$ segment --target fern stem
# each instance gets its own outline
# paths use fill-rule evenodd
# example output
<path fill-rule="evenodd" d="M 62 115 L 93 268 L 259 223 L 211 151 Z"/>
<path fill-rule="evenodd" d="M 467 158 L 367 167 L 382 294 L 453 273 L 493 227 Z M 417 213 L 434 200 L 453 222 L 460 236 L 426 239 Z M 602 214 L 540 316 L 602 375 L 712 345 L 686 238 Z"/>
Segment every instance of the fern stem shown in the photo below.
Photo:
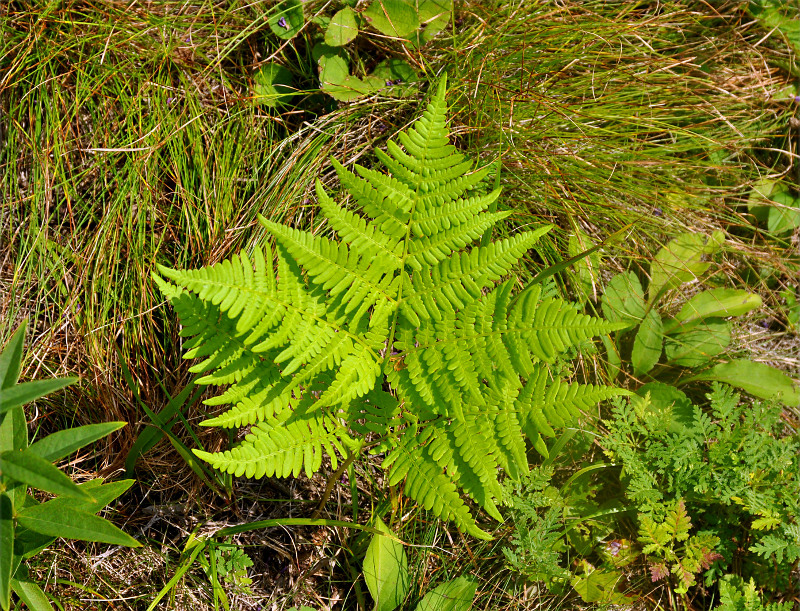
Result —
<path fill-rule="evenodd" d="M 318 505 L 314 512 L 312 514 L 312 519 L 317 519 L 320 515 L 330 497 L 333 489 L 336 483 L 347 469 L 353 462 L 358 454 L 355 453 L 349 453 L 348 457 L 328 480 L 326 488 Z"/>

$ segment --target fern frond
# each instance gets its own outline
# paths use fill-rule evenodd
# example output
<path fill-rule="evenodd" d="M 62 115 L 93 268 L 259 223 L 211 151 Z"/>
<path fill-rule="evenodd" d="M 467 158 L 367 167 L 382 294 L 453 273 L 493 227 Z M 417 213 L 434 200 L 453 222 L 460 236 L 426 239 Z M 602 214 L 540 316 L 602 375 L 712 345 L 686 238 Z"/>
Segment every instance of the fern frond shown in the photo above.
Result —
<path fill-rule="evenodd" d="M 433 422 L 418 439 L 419 443 L 427 442 L 424 448 L 425 457 L 433 461 L 474 500 L 496 519 L 502 520 L 495 502 L 502 494 L 502 489 L 497 480 L 497 465 L 492 440 L 481 425 L 485 424 L 479 416 L 470 415 L 462 421 L 454 420 L 438 420 Z"/>
<path fill-rule="evenodd" d="M 338 243 L 319 236 L 275 223 L 260 216 L 259 220 L 296 261 L 301 265 L 312 281 L 333 297 L 340 296 L 340 301 L 344 304 L 344 312 L 352 316 L 354 320 L 360 320 L 370 308 L 375 307 L 374 321 L 386 319 L 397 306 L 396 299 L 399 283 L 394 274 L 397 270 L 392 259 L 376 258 L 372 254 L 360 253 L 356 249 L 350 250 L 345 243 Z"/>
<path fill-rule="evenodd" d="M 318 471 L 327 453 L 335 469 L 339 458 L 360 452 L 366 438 L 373 452 L 387 454 L 384 463 L 392 486 L 405 479 L 406 494 L 437 515 L 479 538 L 490 537 L 474 521 L 459 489 L 499 520 L 500 472 L 515 478 L 528 471 L 524 434 L 546 456 L 543 436 L 554 435 L 553 427 L 571 424 L 594 403 L 624 392 L 619 389 L 574 385 L 552 378 L 545 365 L 594 335 L 612 332 L 622 326 L 587 316 L 537 284 L 515 295 L 515 282 L 504 278 L 550 227 L 524 232 L 481 246 L 473 243 L 510 213 L 489 211 L 499 196 L 499 190 L 488 192 L 482 185 L 491 167 L 476 168 L 449 143 L 444 78 L 419 120 L 375 155 L 390 172 L 357 166 L 350 170 L 333 161 L 341 185 L 362 209 L 353 212 L 336 203 L 316 181 L 318 202 L 336 237 L 325 237 L 260 218 L 276 243 L 197 270 L 179 271 L 161 267 L 156 283 L 174 307 L 182 323 L 187 358 L 199 359 L 191 371 L 204 373 L 200 383 L 229 386 L 205 405 L 230 407 L 201 423 L 207 426 L 252 428 L 243 443 L 220 453 L 195 452 L 214 467 L 239 476 L 285 476 Z"/>
<path fill-rule="evenodd" d="M 481 296 L 481 291 L 508 273 L 513 266 L 551 227 L 547 226 L 534 231 L 525 232 L 484 247 L 475 248 L 469 253 L 454 253 L 434 266 L 412 274 L 410 282 L 406 279 L 403 291 L 404 297 L 401 303 L 401 311 L 416 327 L 418 319 L 441 318 L 440 311 L 444 309 L 460 309 Z"/>
<path fill-rule="evenodd" d="M 401 269 L 404 264 L 402 258 L 403 242 L 381 231 L 374 222 L 369 222 L 356 214 L 341 207 L 331 198 L 327 194 L 318 179 L 315 185 L 319 205 L 328 222 L 338 235 L 342 241 L 350 245 L 361 257 L 382 258 L 387 259 L 392 269 Z"/>
<path fill-rule="evenodd" d="M 232 450 L 215 453 L 193 450 L 194 454 L 217 469 L 237 476 L 258 477 L 279 477 L 298 476 L 302 471 L 309 477 L 320 468 L 324 452 L 329 456 L 334 470 L 338 463 L 337 455 L 346 456 L 348 446 L 354 445 L 340 425 L 330 418 L 318 413 L 274 425 L 269 422 L 263 422 L 253 427 L 243 442 Z"/>
<path fill-rule="evenodd" d="M 446 520 L 451 520 L 461 529 L 480 539 L 491 539 L 490 535 L 478 527 L 465 504 L 459 495 L 452 479 L 442 472 L 438 464 L 424 453 L 416 450 L 416 427 L 401 436 L 392 452 L 383 462 L 383 467 L 389 471 L 389 485 L 394 485 L 405 479 L 404 492 L 411 498 L 415 500 L 425 509 L 431 511 L 437 516 Z"/>
<path fill-rule="evenodd" d="M 538 451 L 544 456 L 549 455 L 541 436 L 554 437 L 553 427 L 561 427 L 575 425 L 582 411 L 612 397 L 630 395 L 630 392 L 620 388 L 590 385 L 570 384 L 557 379 L 553 379 L 548 368 L 536 364 L 516 400 L 516 410 L 520 417 L 522 429 Z"/>

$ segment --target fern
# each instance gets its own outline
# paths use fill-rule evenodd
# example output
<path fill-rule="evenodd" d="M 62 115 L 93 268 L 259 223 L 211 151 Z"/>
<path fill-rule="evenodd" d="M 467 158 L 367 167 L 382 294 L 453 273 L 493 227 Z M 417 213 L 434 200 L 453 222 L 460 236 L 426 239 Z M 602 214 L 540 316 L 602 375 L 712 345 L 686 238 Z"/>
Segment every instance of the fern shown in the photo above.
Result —
<path fill-rule="evenodd" d="M 199 383 L 229 387 L 206 405 L 228 405 L 228 410 L 202 423 L 207 426 L 252 427 L 244 441 L 227 452 L 195 454 L 217 468 L 236 475 L 260 476 L 309 474 L 319 469 L 325 454 L 333 461 L 361 453 L 366 439 L 377 440 L 391 484 L 405 483 L 405 492 L 424 507 L 477 537 L 489 537 L 476 523 L 459 491 L 499 520 L 499 469 L 516 478 L 528 471 L 524 435 L 543 455 L 548 451 L 541 436 L 553 436 L 553 428 L 574 424 L 582 410 L 623 390 L 570 383 L 553 376 L 549 367 L 569 348 L 624 326 L 581 314 L 572 305 L 543 293 L 538 284 L 518 293 L 512 280 L 501 281 L 550 227 L 520 232 L 484 246 L 470 245 L 509 213 L 487 212 L 500 193 L 478 189 L 489 170 L 477 169 L 448 142 L 444 78 L 430 104 L 413 126 L 376 154 L 390 174 L 357 166 L 354 172 L 334 162 L 339 179 L 366 216 L 341 207 L 316 181 L 318 202 L 338 241 L 259 218 L 275 242 L 198 270 L 179 271 L 160 266 L 155 281 L 180 316 L 187 347 L 185 357 L 199 359 L 191 371 L 206 373 Z"/>

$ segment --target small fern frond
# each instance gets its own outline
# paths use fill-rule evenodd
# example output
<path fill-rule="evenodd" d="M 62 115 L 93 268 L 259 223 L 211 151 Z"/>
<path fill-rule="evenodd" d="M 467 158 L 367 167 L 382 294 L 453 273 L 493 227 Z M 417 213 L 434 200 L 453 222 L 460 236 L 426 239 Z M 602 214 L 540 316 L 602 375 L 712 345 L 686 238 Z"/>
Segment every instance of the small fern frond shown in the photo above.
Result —
<path fill-rule="evenodd" d="M 319 413 L 314 414 L 280 423 L 263 422 L 253 427 L 243 442 L 232 450 L 215 453 L 193 450 L 196 455 L 214 468 L 237 476 L 258 477 L 278 477 L 299 476 L 303 471 L 309 478 L 320 468 L 324 453 L 329 456 L 334 470 L 338 462 L 337 454 L 343 457 L 347 455 L 347 446 L 353 446 L 354 442 L 346 437 L 345 432 L 337 422 Z"/>
<path fill-rule="evenodd" d="M 470 414 L 464 421 L 440 419 L 432 423 L 418 441 L 428 441 L 423 450 L 428 458 L 436 462 L 453 481 L 457 481 L 462 489 L 477 503 L 496 519 L 502 521 L 502 517 L 497 509 L 495 501 L 502 496 L 502 489 L 497 480 L 496 448 L 486 429 L 480 425 L 486 424 L 479 415 Z"/>
<path fill-rule="evenodd" d="M 416 448 L 417 442 L 416 427 L 409 431 L 405 431 L 396 444 L 393 450 L 383 463 L 383 467 L 389 471 L 389 485 L 394 485 L 405 479 L 404 492 L 411 498 L 415 500 L 425 509 L 431 511 L 437 516 L 446 520 L 451 520 L 461 529 L 480 539 L 491 539 L 490 535 L 478 527 L 465 504 L 459 495 L 452 479 L 442 472 L 441 467 L 425 453 Z"/>
<path fill-rule="evenodd" d="M 350 250 L 345 243 L 338 243 L 312 234 L 275 223 L 260 216 L 259 220 L 275 237 L 278 242 L 303 268 L 312 282 L 344 304 L 344 313 L 350 315 L 356 322 L 365 316 L 370 308 L 375 308 L 374 322 L 387 318 L 397 306 L 396 299 L 399 283 L 394 274 L 398 268 L 392 265 L 392 260 L 361 255 L 356 249 Z"/>
<path fill-rule="evenodd" d="M 549 370 L 545 367 L 536 364 L 516 400 L 516 410 L 520 417 L 522 429 L 540 454 L 547 457 L 548 453 L 541 436 L 554 437 L 553 427 L 573 426 L 579 418 L 582 411 L 590 408 L 600 402 L 616 396 L 628 396 L 630 392 L 620 388 L 591 385 L 570 384 L 558 379 L 553 379 Z"/>

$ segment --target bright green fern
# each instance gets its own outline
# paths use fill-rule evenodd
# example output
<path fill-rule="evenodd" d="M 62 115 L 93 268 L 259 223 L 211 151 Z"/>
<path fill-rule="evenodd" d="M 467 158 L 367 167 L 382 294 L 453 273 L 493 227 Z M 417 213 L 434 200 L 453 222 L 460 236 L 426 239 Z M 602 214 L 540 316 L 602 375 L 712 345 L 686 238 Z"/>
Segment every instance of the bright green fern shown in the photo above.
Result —
<path fill-rule="evenodd" d="M 319 204 L 340 242 L 261 219 L 276 243 L 192 272 L 161 267 L 156 281 L 181 318 L 188 358 L 200 359 L 191 371 L 207 373 L 199 382 L 229 387 L 206 405 L 230 405 L 229 410 L 202 423 L 207 426 L 252 427 L 245 440 L 228 452 L 195 454 L 215 467 L 238 476 L 288 476 L 316 472 L 327 454 L 335 469 L 339 459 L 358 454 L 369 440 L 374 451 L 388 453 L 383 464 L 392 485 L 405 481 L 405 492 L 430 511 L 478 537 L 489 537 L 475 522 L 459 490 L 499 520 L 499 467 L 514 478 L 528 470 L 524 434 L 543 455 L 547 450 L 541 436 L 553 436 L 553 428 L 574 423 L 582 410 L 624 390 L 568 383 L 553 376 L 548 367 L 563 351 L 595 335 L 619 329 L 621 325 L 582 315 L 569 303 L 543 295 L 537 284 L 515 293 L 516 282 L 502 279 L 550 227 L 517 233 L 485 246 L 468 246 L 509 213 L 486 211 L 499 197 L 499 189 L 487 194 L 478 189 L 490 169 L 477 169 L 448 143 L 444 78 L 432 102 L 414 125 L 376 154 L 390 174 L 356 166 L 355 173 L 334 162 L 340 181 L 365 213 L 363 217 L 339 205 L 316 183 Z"/>

